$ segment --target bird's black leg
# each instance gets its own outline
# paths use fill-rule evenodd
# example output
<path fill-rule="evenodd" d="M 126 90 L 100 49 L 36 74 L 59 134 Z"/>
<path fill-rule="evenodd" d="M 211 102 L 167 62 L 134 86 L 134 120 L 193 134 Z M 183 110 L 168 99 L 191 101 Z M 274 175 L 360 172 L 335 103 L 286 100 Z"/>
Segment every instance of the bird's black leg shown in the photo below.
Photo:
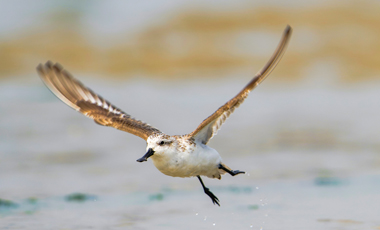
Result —
<path fill-rule="evenodd" d="M 206 194 L 211 198 L 213 203 L 218 205 L 219 206 L 220 206 L 218 198 L 208 189 L 210 188 L 205 187 L 205 186 L 200 176 L 197 176 L 204 190 L 205 194 Z"/>
<path fill-rule="evenodd" d="M 244 171 L 236 170 L 231 170 L 226 168 L 223 164 L 219 164 L 219 167 L 218 168 L 223 170 L 230 174 L 231 176 L 235 176 L 235 175 L 243 173 L 244 174 L 245 172 Z"/>

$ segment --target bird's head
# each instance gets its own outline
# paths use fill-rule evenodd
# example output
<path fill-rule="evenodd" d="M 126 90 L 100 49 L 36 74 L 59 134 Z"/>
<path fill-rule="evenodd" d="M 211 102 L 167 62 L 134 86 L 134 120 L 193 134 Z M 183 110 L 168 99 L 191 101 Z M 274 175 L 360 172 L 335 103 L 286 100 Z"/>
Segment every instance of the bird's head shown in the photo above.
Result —
<path fill-rule="evenodd" d="M 142 162 L 146 161 L 150 157 L 156 158 L 161 157 L 167 155 L 167 156 L 172 154 L 176 152 L 176 149 L 178 144 L 176 138 L 172 136 L 166 135 L 162 133 L 158 134 L 155 134 L 148 137 L 147 142 L 147 147 L 146 149 L 147 151 L 145 155 L 137 160 L 138 162 Z"/>

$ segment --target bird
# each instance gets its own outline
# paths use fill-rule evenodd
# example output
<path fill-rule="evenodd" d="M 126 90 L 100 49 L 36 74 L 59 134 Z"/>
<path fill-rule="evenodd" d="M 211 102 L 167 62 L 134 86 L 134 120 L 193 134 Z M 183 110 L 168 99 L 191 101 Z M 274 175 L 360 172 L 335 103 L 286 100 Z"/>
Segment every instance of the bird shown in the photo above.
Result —
<path fill-rule="evenodd" d="M 197 177 L 202 186 L 204 193 L 208 195 L 214 204 L 220 206 L 220 201 L 203 182 L 201 176 L 212 178 L 221 179 L 221 175 L 229 173 L 232 177 L 246 172 L 238 170 L 233 170 L 223 163 L 221 157 L 217 151 L 207 145 L 210 140 L 217 132 L 229 116 L 233 113 L 235 109 L 241 105 L 251 91 L 257 86 L 272 72 L 283 56 L 292 33 L 292 28 L 288 25 L 285 29 L 281 39 L 275 51 L 266 64 L 253 78 L 237 95 L 220 107 L 212 114 L 200 123 L 198 127 L 191 133 L 183 135 L 167 135 L 156 128 L 144 122 L 134 118 L 109 102 L 76 79 L 58 63 L 54 64 L 48 60 L 44 65 L 40 64 L 36 68 L 39 75 L 43 82 L 51 91 L 56 96 L 66 104 L 75 110 L 92 119 L 98 124 L 104 126 L 109 126 L 132 134 L 144 139 L 147 143 L 145 155 L 138 159 L 137 162 L 145 162 L 150 158 L 153 162 L 154 166 L 162 173 L 169 176 L 185 178 L 188 177 Z"/>

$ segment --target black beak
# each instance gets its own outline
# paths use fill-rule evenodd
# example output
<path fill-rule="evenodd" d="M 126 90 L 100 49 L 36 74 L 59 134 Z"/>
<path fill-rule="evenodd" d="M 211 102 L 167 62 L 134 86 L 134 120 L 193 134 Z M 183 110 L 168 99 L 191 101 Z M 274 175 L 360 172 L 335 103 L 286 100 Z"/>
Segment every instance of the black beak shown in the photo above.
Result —
<path fill-rule="evenodd" d="M 138 159 L 137 158 L 137 162 L 141 162 L 148 161 L 146 160 L 154 154 L 154 150 L 151 148 L 149 148 L 147 153 L 142 157 Z"/>

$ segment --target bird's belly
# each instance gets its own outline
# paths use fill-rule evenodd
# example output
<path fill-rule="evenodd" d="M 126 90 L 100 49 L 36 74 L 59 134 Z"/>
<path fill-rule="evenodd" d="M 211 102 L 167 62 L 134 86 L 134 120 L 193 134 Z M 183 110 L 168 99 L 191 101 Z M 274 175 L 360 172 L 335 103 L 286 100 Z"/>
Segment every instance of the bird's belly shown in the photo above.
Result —
<path fill-rule="evenodd" d="M 162 173 L 169 176 L 178 177 L 191 177 L 200 175 L 207 176 L 212 178 L 219 177 L 219 172 L 216 166 L 216 164 L 204 165 L 179 164 L 178 165 L 174 165 L 163 168 L 157 167 Z"/>
<path fill-rule="evenodd" d="M 206 176 L 212 178 L 220 178 L 220 171 L 218 167 L 221 162 L 221 159 L 219 155 L 215 150 L 210 149 L 214 151 L 200 152 L 202 153 L 195 152 L 184 154 L 179 155 L 166 160 L 162 159 L 153 161 L 157 169 L 164 174 L 169 176 L 178 177 Z"/>

